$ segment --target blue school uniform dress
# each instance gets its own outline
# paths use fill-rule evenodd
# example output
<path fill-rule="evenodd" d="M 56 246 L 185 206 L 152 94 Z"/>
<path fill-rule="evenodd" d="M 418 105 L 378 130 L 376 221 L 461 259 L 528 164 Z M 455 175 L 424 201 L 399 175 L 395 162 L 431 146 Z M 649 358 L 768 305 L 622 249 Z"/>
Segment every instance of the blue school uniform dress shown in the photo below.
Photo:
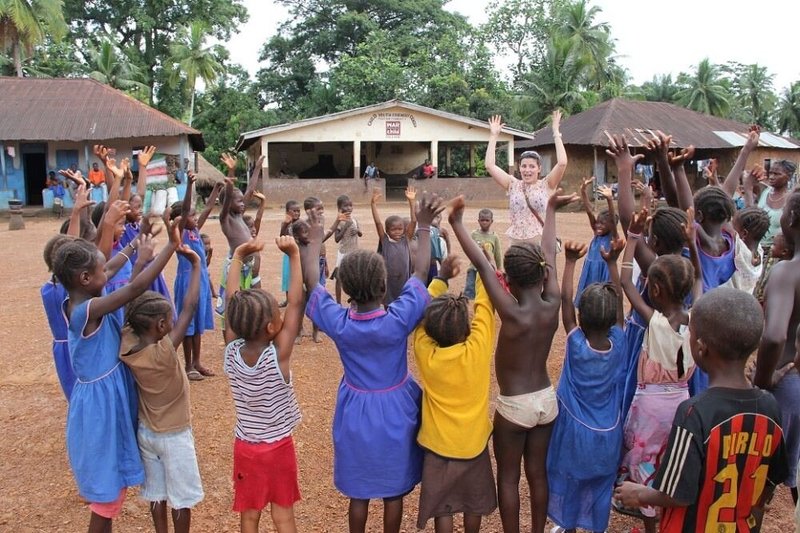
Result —
<path fill-rule="evenodd" d="M 69 321 L 69 347 L 72 363 L 77 379 L 69 403 L 66 432 L 66 444 L 70 464 L 81 496 L 90 502 L 103 503 L 115 501 L 123 488 L 141 484 L 144 480 L 144 471 L 137 442 L 137 426 L 138 402 L 135 382 L 129 370 L 119 359 L 121 325 L 115 313 L 105 314 L 95 332 L 84 335 L 90 307 L 96 299 L 90 299 L 73 308 Z M 66 312 L 67 301 L 62 308 Z"/>
<path fill-rule="evenodd" d="M 624 331 L 618 326 L 613 326 L 607 335 L 612 347 L 605 352 L 592 349 L 580 327 L 573 329 L 567 337 L 564 365 L 557 391 L 559 413 L 554 426 L 547 456 L 547 469 L 549 488 L 548 516 L 558 525 L 566 529 L 580 528 L 591 531 L 605 531 L 608 525 L 611 499 L 623 443 L 623 429 L 622 402 L 625 374 L 626 341 Z"/>
<path fill-rule="evenodd" d="M 703 294 L 724 284 L 731 279 L 736 270 L 735 259 L 735 245 L 734 236 L 723 229 L 721 234 L 728 246 L 728 250 L 719 256 L 713 256 L 705 252 L 700 247 L 699 236 L 696 240 L 699 258 L 702 270 L 703 286 Z M 708 389 L 708 375 L 698 366 L 689 381 L 689 388 L 690 396 L 694 396 Z"/>
<path fill-rule="evenodd" d="M 61 307 L 67 298 L 67 292 L 61 284 L 55 281 L 49 281 L 41 287 L 41 298 L 53 339 L 52 351 L 56 372 L 63 392 L 67 400 L 69 400 L 76 380 L 75 374 L 72 368 L 68 343 L 68 323 Z"/>
<path fill-rule="evenodd" d="M 409 373 L 407 363 L 407 337 L 421 321 L 430 297 L 425 287 L 415 276 L 406 282 L 401 294 L 386 308 L 364 313 L 340 306 L 323 287 L 318 286 L 312 291 L 305 313 L 335 343 L 344 367 L 344 374 L 338 390 L 333 425 L 334 461 L 334 483 L 337 489 L 349 498 L 363 499 L 395 497 L 408 494 L 420 480 L 423 454 L 416 441 L 420 423 L 421 389 Z"/>
<path fill-rule="evenodd" d="M 610 281 L 610 276 L 607 265 L 601 254 L 601 249 L 610 250 L 610 245 L 612 237 L 611 233 L 604 235 L 598 235 L 593 238 L 590 244 L 589 249 L 585 257 L 574 302 L 575 307 L 579 306 L 581 295 L 585 288 L 594 283 L 604 283 Z"/>
<path fill-rule="evenodd" d="M 199 298 L 196 311 L 184 335 L 189 336 L 201 334 L 206 330 L 214 330 L 214 312 L 211 297 L 209 278 L 206 262 L 205 249 L 199 232 L 196 228 L 191 230 L 187 229 L 183 231 L 182 242 L 197 254 L 200 259 L 200 283 Z M 175 297 L 175 307 L 178 314 L 182 311 L 185 296 L 189 290 L 192 268 L 191 262 L 178 253 L 178 265 L 173 290 Z"/>
<path fill-rule="evenodd" d="M 117 271 L 115 275 L 107 280 L 105 287 L 106 294 L 109 294 L 130 283 L 132 273 L 133 257 L 129 260 L 125 261 L 121 268 Z M 126 245 L 121 244 L 121 240 L 114 243 L 112 249 L 111 258 L 114 257 L 124 249 Z M 124 305 L 113 311 L 117 317 L 120 324 L 124 323 Z"/>
<path fill-rule="evenodd" d="M 631 309 L 626 319 L 624 328 L 625 334 L 625 346 L 626 356 L 623 362 L 626 375 L 623 396 L 623 405 L 622 414 L 624 420 L 628 412 L 638 385 L 638 361 L 645 333 L 648 325 L 644 318 L 635 309 Z M 647 304 L 650 305 L 646 278 L 642 274 L 637 281 L 636 287 L 639 293 Z"/>
<path fill-rule="evenodd" d="M 138 236 L 140 232 L 140 225 L 138 222 L 130 223 L 125 224 L 123 233 L 120 238 L 120 244 L 123 249 Z M 151 284 L 149 289 L 159 293 L 165 297 L 170 303 L 172 301 L 169 289 L 165 277 L 161 271 L 156 278 Z M 138 258 L 138 252 L 135 251 L 131 256 L 130 264 L 134 265 Z M 172 318 L 177 319 L 176 314 Z"/>

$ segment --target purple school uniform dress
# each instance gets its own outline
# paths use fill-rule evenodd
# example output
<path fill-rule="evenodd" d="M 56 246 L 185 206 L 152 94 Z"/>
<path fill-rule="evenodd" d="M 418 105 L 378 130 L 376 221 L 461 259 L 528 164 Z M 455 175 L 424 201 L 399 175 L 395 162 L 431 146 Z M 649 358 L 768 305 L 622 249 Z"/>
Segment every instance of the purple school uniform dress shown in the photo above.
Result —
<path fill-rule="evenodd" d="M 335 342 L 344 368 L 344 374 L 338 390 L 333 425 L 334 459 L 334 481 L 336 488 L 349 498 L 363 499 L 395 497 L 407 494 L 420 481 L 423 454 L 416 441 L 420 420 L 421 389 L 409 373 L 407 363 L 407 337 L 420 322 L 430 298 L 426 288 L 418 278 L 411 277 L 395 300 L 386 308 L 363 313 L 339 305 L 322 286 L 318 286 L 312 291 L 305 314 Z"/>

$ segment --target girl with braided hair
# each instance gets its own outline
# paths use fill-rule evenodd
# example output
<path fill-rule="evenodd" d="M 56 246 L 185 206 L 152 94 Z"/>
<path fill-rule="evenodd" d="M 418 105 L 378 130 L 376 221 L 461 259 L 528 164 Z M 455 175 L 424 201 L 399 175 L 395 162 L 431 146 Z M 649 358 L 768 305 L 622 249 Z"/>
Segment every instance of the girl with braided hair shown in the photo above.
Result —
<path fill-rule="evenodd" d="M 430 298 L 424 284 L 430 265 L 430 224 L 441 208 L 441 200 L 435 196 L 429 198 L 424 195 L 418 203 L 409 198 L 409 203 L 416 211 L 419 247 L 415 257 L 413 276 L 407 280 L 396 298 L 384 308 L 382 304 L 387 290 L 387 269 L 381 255 L 361 249 L 346 255 L 338 269 L 343 291 L 350 296 L 350 307 L 342 307 L 319 283 L 319 251 L 323 237 L 322 222 L 315 211 L 310 213 L 311 241 L 302 251 L 304 280 L 310 295 L 305 314 L 335 343 L 343 364 L 344 375 L 338 390 L 333 425 L 334 465 L 334 483 L 337 489 L 350 499 L 348 514 L 350 533 L 365 532 L 370 498 L 384 499 L 383 525 L 386 533 L 399 533 L 402 519 L 403 499 L 421 479 L 422 451 L 416 442 L 420 415 L 421 390 L 407 369 L 407 337 L 419 324 Z"/>
<path fill-rule="evenodd" d="M 184 244 L 176 250 L 180 257 L 191 265 L 191 276 L 176 322 L 171 301 L 157 291 L 147 291 L 129 303 L 125 311 L 126 322 L 122 332 L 120 359 L 131 371 L 137 385 L 139 404 L 139 421 L 137 438 L 145 474 L 141 497 L 150 503 L 150 509 L 156 531 L 168 531 L 167 504 L 172 508 L 171 514 L 175 532 L 188 533 L 191 520 L 191 509 L 204 498 L 192 433 L 188 378 L 176 350 L 184 341 L 186 332 L 194 318 L 201 290 L 201 271 L 205 263 L 188 245 Z"/>
<path fill-rule="evenodd" d="M 735 271 L 731 278 L 724 285 L 739 289 L 752 294 L 763 270 L 764 259 L 760 241 L 766 233 L 770 223 L 768 214 L 758 206 L 751 206 L 737 211 L 731 223 L 736 232 L 735 239 Z"/>
<path fill-rule="evenodd" d="M 425 450 L 417 527 L 423 530 L 429 518 L 434 518 L 436 531 L 440 533 L 453 532 L 453 514 L 463 513 L 465 533 L 478 533 L 483 516 L 492 513 L 497 505 L 494 477 L 488 450 L 488 439 L 493 429 L 488 414 L 492 350 L 495 337 L 494 309 L 480 277 L 477 278 L 473 320 L 469 320 L 469 299 L 447 293 L 447 281 L 459 273 L 458 257 L 451 255 L 443 260 L 439 275 L 432 280 L 428 289 L 433 299 L 426 309 L 423 322 L 413 333 L 414 353 L 423 386 L 421 426 L 416 441 Z M 484 257 L 483 249 L 470 238 L 463 248 L 470 259 Z"/>

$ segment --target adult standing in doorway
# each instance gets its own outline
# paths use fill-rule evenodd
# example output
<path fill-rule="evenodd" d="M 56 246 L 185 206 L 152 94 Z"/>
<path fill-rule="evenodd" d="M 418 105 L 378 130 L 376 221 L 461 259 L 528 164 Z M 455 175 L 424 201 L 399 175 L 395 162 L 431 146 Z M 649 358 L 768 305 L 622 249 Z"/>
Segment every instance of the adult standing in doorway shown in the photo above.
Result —
<path fill-rule="evenodd" d="M 544 179 L 540 179 L 541 157 L 536 151 L 526 151 L 521 154 L 519 162 L 519 171 L 521 179 L 516 178 L 497 166 L 495 154 L 497 140 L 504 125 L 499 115 L 495 115 L 489 120 L 490 134 L 485 160 L 485 165 L 488 172 L 497 183 L 506 190 L 509 198 L 510 226 L 507 232 L 512 245 L 524 243 L 540 244 L 548 199 L 556 190 L 564 175 L 568 160 L 560 132 L 561 111 L 557 110 L 552 113 L 552 128 L 556 150 L 557 163 Z"/>

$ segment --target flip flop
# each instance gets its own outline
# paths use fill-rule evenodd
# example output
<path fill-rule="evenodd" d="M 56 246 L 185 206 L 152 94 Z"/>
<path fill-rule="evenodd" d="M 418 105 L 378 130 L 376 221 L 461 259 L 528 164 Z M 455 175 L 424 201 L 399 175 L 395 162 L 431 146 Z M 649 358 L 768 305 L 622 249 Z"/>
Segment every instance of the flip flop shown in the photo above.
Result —
<path fill-rule="evenodd" d="M 198 372 L 203 376 L 206 377 L 213 377 L 217 375 L 212 371 L 204 367 L 197 367 L 196 370 Z"/>
<path fill-rule="evenodd" d="M 205 379 L 203 375 L 199 372 L 196 370 L 192 370 L 187 372 L 187 376 L 190 381 L 200 381 Z"/>

